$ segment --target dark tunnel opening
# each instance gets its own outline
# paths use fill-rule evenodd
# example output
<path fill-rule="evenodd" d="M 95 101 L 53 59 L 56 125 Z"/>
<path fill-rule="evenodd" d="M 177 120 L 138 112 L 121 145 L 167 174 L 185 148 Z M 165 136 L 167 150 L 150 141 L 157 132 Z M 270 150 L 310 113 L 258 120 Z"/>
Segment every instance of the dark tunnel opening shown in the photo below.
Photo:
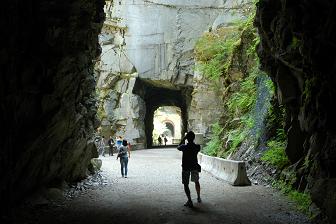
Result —
<path fill-rule="evenodd" d="M 189 107 L 192 88 L 188 87 L 178 88 L 170 88 L 157 86 L 152 83 L 139 79 L 137 79 L 132 93 L 139 95 L 145 101 L 146 107 L 145 124 L 145 128 L 146 142 L 147 148 L 153 147 L 153 139 L 152 135 L 154 127 L 153 120 L 154 122 L 154 113 L 159 107 L 166 106 L 175 106 L 181 108 L 181 116 L 182 122 L 181 135 L 187 131 L 188 123 L 188 107 Z"/>

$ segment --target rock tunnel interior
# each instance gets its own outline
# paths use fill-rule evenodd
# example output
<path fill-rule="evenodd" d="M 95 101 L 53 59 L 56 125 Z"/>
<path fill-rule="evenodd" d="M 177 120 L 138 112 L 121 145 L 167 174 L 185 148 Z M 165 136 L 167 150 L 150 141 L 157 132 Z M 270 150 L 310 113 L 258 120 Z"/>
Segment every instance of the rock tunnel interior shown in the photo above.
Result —
<path fill-rule="evenodd" d="M 2 3 L 1 24 L 5 31 L 1 37 L 3 45 L 0 50 L 1 81 L 0 86 L 0 122 L 5 133 L 0 141 L 1 187 L 1 203 L 9 205 L 0 212 L 7 212 L 13 204 L 42 186 L 55 186 L 63 181 L 72 182 L 85 178 L 90 159 L 98 156 L 90 137 L 98 125 L 95 115 L 97 111 L 94 98 L 95 82 L 93 73 L 94 61 L 100 53 L 98 39 L 104 19 L 104 0 L 47 1 L 43 0 L 29 1 L 12 0 Z M 336 130 L 335 108 L 329 105 L 335 105 L 336 67 L 335 43 L 336 37 L 335 2 L 330 0 L 312 1 L 300 0 L 296 1 L 266 0 L 259 0 L 255 24 L 259 30 L 261 40 L 259 48 L 259 56 L 263 68 L 271 77 L 283 99 L 284 106 L 288 109 L 289 145 L 287 152 L 297 164 L 305 161 L 305 155 L 312 163 L 311 169 L 297 170 L 297 174 L 304 175 L 314 203 L 332 220 L 336 220 L 335 206 L 336 178 Z M 146 100 L 147 107 L 146 128 L 147 142 L 150 147 L 153 115 L 154 110 L 160 106 L 171 105 L 181 107 L 184 130 L 187 125 L 188 90 L 164 89 L 143 83 L 146 90 L 140 88 L 136 91 Z M 288 47 L 295 38 L 301 46 Z M 299 148 L 297 141 L 300 136 Z"/>
<path fill-rule="evenodd" d="M 174 89 L 165 87 L 161 87 L 140 79 L 138 78 L 136 81 L 133 91 L 133 93 L 138 95 L 145 101 L 146 105 L 145 126 L 146 142 L 147 148 L 151 148 L 153 146 L 153 142 L 152 135 L 154 127 L 153 120 L 154 122 L 154 113 L 159 107 L 166 106 L 175 106 L 181 108 L 181 115 L 182 125 L 181 134 L 187 132 L 188 120 L 188 103 L 191 95 L 192 89 L 189 87 L 182 87 L 179 89 Z"/>

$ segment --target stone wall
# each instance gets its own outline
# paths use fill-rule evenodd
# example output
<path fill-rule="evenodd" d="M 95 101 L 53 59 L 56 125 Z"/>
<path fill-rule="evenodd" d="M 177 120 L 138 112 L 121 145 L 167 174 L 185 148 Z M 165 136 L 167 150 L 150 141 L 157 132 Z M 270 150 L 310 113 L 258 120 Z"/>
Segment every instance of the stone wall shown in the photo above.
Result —
<path fill-rule="evenodd" d="M 305 190 L 311 193 L 313 202 L 322 210 L 321 220 L 324 216 L 331 223 L 336 223 L 336 146 L 335 142 L 336 136 L 336 109 L 332 105 L 336 104 L 335 73 L 335 54 L 336 26 L 334 21 L 335 9 L 335 2 L 326 0 L 318 1 L 301 1 L 259 0 L 256 22 L 261 38 L 259 53 L 263 67 L 270 75 L 277 87 L 278 97 L 281 103 L 285 105 L 288 112 L 286 126 L 288 138 L 288 144 L 286 151 L 296 173 L 297 181 L 296 185 L 298 189 Z"/>
<path fill-rule="evenodd" d="M 188 127 L 196 133 L 200 133 L 204 134 L 204 137 L 208 137 L 212 134 L 211 125 L 219 121 L 224 113 L 223 89 L 220 88 L 224 86 L 219 82 L 209 80 L 200 73 L 199 72 L 195 72 L 193 81 L 194 89 L 192 93 L 192 98 L 189 111 L 188 122 Z M 214 83 L 217 83 L 218 87 L 216 88 Z"/>
<path fill-rule="evenodd" d="M 84 178 L 87 174 L 87 168 L 91 158 L 97 155 L 96 148 L 90 140 L 93 131 L 97 125 L 95 100 L 93 95 L 95 86 L 93 71 L 93 61 L 99 53 L 98 36 L 100 32 L 104 18 L 103 7 L 105 1 L 97 0 L 51 1 L 38 0 L 34 1 L 24 1 L 12 0 L 2 2 L 2 7 L 7 10 L 2 10 L 0 23 L 5 31 L 1 34 L 2 45 L 0 52 L 1 79 L 0 86 L 0 122 L 4 131 L 0 142 L 1 186 L 0 191 L 2 204 L 9 210 L 13 203 L 39 187 L 46 186 L 56 186 L 64 181 L 71 182 Z M 1 210 L 6 213 L 6 208 Z"/>

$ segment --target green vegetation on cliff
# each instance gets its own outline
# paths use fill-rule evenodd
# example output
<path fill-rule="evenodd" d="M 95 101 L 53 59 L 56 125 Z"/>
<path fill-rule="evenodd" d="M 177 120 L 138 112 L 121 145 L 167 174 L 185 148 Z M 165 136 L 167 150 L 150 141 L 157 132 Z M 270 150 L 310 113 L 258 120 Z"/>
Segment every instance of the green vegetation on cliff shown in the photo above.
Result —
<path fill-rule="evenodd" d="M 224 113 L 216 123 L 211 126 L 212 134 L 211 138 L 203 149 L 203 153 L 213 156 L 225 158 L 236 153 L 246 150 L 252 147 L 260 152 L 258 158 L 254 158 L 258 163 L 270 168 L 278 170 L 281 174 L 274 178 L 274 187 L 278 188 L 292 200 L 296 202 L 299 210 L 308 213 L 311 200 L 308 194 L 299 192 L 293 188 L 297 176 L 289 174 L 290 178 L 286 178 L 285 170 L 289 168 L 290 163 L 286 154 L 285 150 L 287 142 L 287 137 L 284 130 L 285 116 L 285 112 L 284 107 L 279 105 L 276 98 L 274 85 L 270 78 L 263 72 L 259 68 L 260 64 L 256 51 L 256 47 L 260 41 L 256 30 L 253 25 L 254 13 L 250 13 L 247 20 L 238 22 L 234 26 L 228 27 L 223 27 L 204 34 L 196 44 L 195 49 L 195 57 L 197 61 L 196 69 L 203 75 L 203 77 L 213 83 L 214 90 L 220 93 L 223 100 Z M 297 41 L 293 40 L 293 47 L 297 46 Z"/>
<path fill-rule="evenodd" d="M 212 136 L 210 140 L 204 148 L 203 152 L 209 155 L 221 157 L 225 158 L 230 155 L 235 153 L 245 141 L 250 145 L 257 145 L 260 140 L 260 136 L 263 128 L 267 128 L 267 122 L 275 129 L 265 144 L 267 149 L 261 160 L 278 168 L 281 168 L 288 164 L 288 159 L 285 153 L 286 140 L 286 136 L 283 130 L 283 123 L 284 111 L 273 107 L 271 103 L 275 90 L 273 83 L 267 75 L 259 69 L 259 59 L 256 52 L 256 47 L 259 42 L 259 37 L 253 24 L 255 13 L 252 9 L 249 14 L 246 20 L 236 22 L 233 26 L 220 28 L 204 34 L 197 42 L 195 48 L 195 57 L 197 61 L 196 69 L 207 79 L 213 82 L 217 89 L 221 89 L 221 95 L 225 112 L 216 124 L 212 124 Z"/>
<path fill-rule="evenodd" d="M 287 156 L 285 152 L 286 142 L 286 137 L 283 129 L 278 129 L 277 132 L 278 132 L 274 139 L 271 140 L 267 142 L 267 144 L 268 150 L 262 155 L 261 160 L 266 162 L 280 169 L 281 169 L 290 163 Z"/>
<path fill-rule="evenodd" d="M 259 132 L 255 132 L 251 135 L 251 131 L 256 128 L 257 123 L 255 117 L 260 116 L 256 110 L 256 105 L 258 94 L 258 85 L 262 85 L 267 86 L 268 78 L 263 72 L 259 70 L 259 61 L 256 53 L 255 48 L 259 41 L 258 35 L 253 25 L 254 14 L 252 12 L 247 20 L 238 22 L 234 25 L 230 27 L 223 27 L 213 31 L 205 33 L 195 46 L 195 57 L 197 61 L 197 70 L 204 75 L 204 77 L 212 81 L 223 90 L 222 94 L 223 104 L 226 112 L 218 122 L 212 126 L 212 138 L 204 149 L 205 153 L 213 156 L 226 157 L 233 152 L 250 136 L 256 137 Z M 272 85 L 267 91 L 270 96 L 273 89 Z"/>

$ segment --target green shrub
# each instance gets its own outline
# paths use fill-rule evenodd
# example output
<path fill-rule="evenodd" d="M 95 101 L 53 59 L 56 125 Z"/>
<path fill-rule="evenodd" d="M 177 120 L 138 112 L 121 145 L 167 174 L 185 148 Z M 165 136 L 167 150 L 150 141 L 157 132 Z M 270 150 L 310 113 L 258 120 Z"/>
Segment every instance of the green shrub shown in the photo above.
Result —
<path fill-rule="evenodd" d="M 266 162 L 280 169 L 289 164 L 289 161 L 287 156 L 285 152 L 285 140 L 283 139 L 284 132 L 282 135 L 283 130 L 279 129 L 280 134 L 278 134 L 278 136 L 276 140 L 272 140 L 267 143 L 268 150 L 262 155 L 261 160 Z"/>
<path fill-rule="evenodd" d="M 222 149 L 222 143 L 221 136 L 223 129 L 219 124 L 218 122 L 212 125 L 212 137 L 211 139 L 202 150 L 205 154 L 212 156 L 217 156 L 219 151 Z"/>
<path fill-rule="evenodd" d="M 200 63 L 196 66 L 196 70 L 200 71 L 204 75 L 210 79 L 216 80 L 223 74 L 227 73 L 232 59 L 234 49 L 238 45 L 240 41 L 240 36 L 238 31 L 237 33 L 237 27 L 227 27 L 218 29 L 214 32 L 209 32 L 204 34 L 196 43 L 194 50 L 195 58 Z"/>
<path fill-rule="evenodd" d="M 256 88 L 255 81 L 256 75 L 252 73 L 250 73 L 250 75 L 245 78 L 240 84 L 240 90 L 236 92 L 233 93 L 226 103 L 230 112 L 235 116 L 233 117 L 240 116 L 243 114 L 245 114 L 250 111 L 254 105 L 255 104 L 257 95 L 256 94 Z"/>

